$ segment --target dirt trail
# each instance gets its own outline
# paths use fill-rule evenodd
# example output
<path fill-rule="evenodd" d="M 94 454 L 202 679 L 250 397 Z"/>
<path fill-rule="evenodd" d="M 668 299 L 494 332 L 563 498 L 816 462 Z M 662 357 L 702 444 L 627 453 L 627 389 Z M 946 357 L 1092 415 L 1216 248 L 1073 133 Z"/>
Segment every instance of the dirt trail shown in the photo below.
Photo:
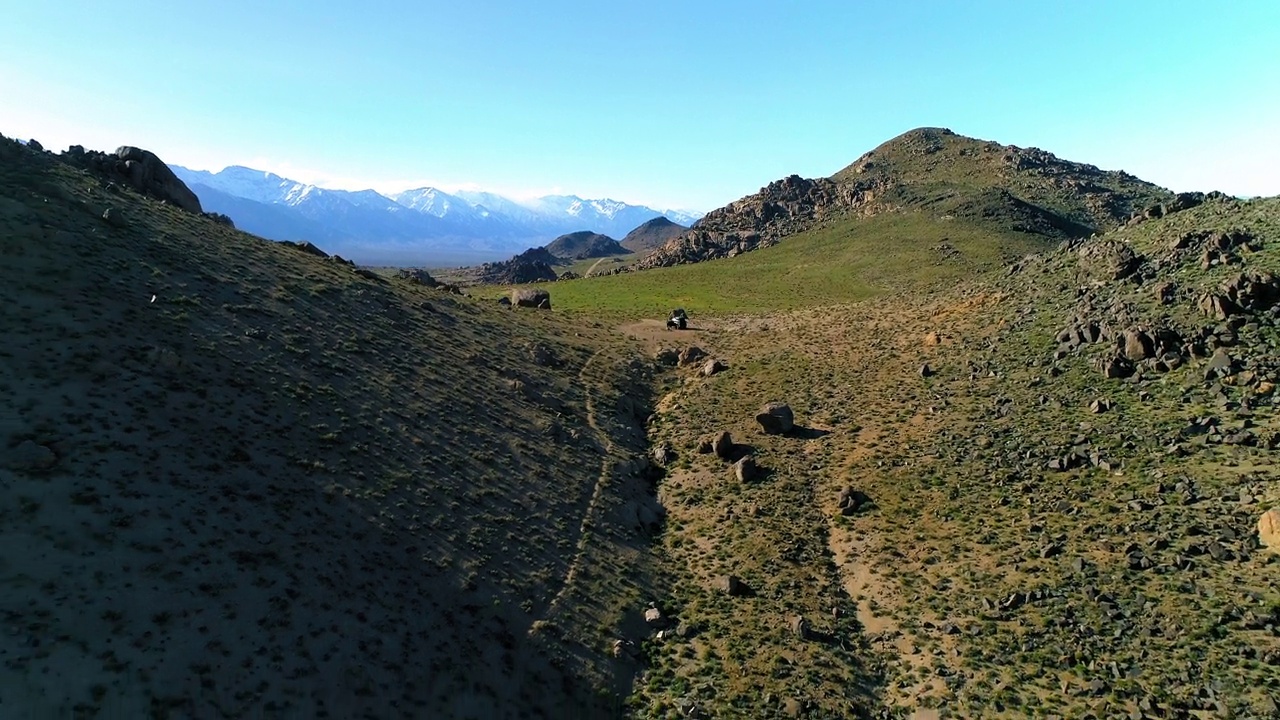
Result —
<path fill-rule="evenodd" d="M 614 456 L 615 446 L 610 434 L 603 431 L 598 425 L 595 394 L 588 378 L 588 371 L 600 357 L 602 351 L 597 351 L 584 364 L 578 375 L 578 380 L 584 390 L 587 423 L 597 437 L 602 448 L 601 466 L 590 498 L 580 523 L 574 557 L 568 568 L 560 588 L 549 605 L 543 619 L 550 619 L 559 613 L 566 598 L 570 596 L 584 561 L 592 529 L 598 521 L 599 508 L 605 489 L 617 470 L 617 461 Z M 535 622 L 530 631 L 537 627 Z"/>

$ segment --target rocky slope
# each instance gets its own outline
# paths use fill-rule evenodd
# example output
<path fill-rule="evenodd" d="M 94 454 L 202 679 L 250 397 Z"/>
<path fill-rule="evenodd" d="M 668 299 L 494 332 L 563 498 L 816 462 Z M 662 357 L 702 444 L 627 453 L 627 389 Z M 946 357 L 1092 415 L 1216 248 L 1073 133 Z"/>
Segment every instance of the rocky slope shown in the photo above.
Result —
<path fill-rule="evenodd" d="M 611 650 L 640 620 L 651 577 L 641 548 L 660 515 L 642 464 L 645 369 L 608 332 L 562 323 L 553 311 L 504 310 L 413 281 L 382 277 L 301 245 L 268 242 L 161 202 L 0 137 L 0 301 L 6 307 L 0 377 L 7 410 L 0 415 L 0 711 L 6 717 L 613 717 L 635 666 Z"/>
<path fill-rule="evenodd" d="M 723 365 L 714 372 L 686 346 L 657 353 L 681 364 L 650 428 L 668 473 L 659 488 L 669 519 L 661 544 L 673 588 L 660 607 L 676 631 L 655 637 L 634 703 L 642 717 L 670 708 L 689 715 L 771 717 L 1275 717 L 1280 706 L 1280 580 L 1280 494 L 1274 450 L 1280 443 L 1280 279 L 1280 198 L 1245 201 L 1210 195 L 1169 204 L 1090 239 L 1068 239 L 991 273 L 935 287 L 900 276 L 899 290 L 859 303 L 706 317 L 692 342 Z M 787 401 L 797 427 L 778 435 L 759 417 L 766 402 Z M 701 266 L 664 272 L 674 288 Z M 752 257 L 791 252 L 807 235 Z M 849 266 L 849 274 L 879 273 L 879 266 Z"/>
<path fill-rule="evenodd" d="M 1151 206 L 1176 201 L 1172 193 L 1121 172 L 1102 171 L 1093 166 L 1062 160 L 1046 152 L 971 139 L 940 128 L 919 128 L 888 141 L 829 178 L 805 179 L 795 175 L 769 184 L 758 193 L 708 213 L 687 232 L 667 242 L 638 264 L 637 269 L 668 266 L 730 256 L 774 244 L 783 238 L 828 223 L 891 212 L 921 212 L 940 219 L 958 219 L 1055 238 L 1079 237 L 1117 226 Z"/>

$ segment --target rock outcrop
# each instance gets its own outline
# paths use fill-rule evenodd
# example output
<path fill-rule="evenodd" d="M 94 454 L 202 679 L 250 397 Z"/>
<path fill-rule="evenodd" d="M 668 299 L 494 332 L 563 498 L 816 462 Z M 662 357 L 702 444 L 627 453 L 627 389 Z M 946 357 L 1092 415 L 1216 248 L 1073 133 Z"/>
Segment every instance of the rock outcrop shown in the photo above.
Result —
<path fill-rule="evenodd" d="M 479 267 L 476 280 L 481 283 L 506 285 L 553 281 L 558 279 L 558 274 L 552 266 L 559 260 L 544 248 L 532 248 L 506 261 L 486 263 Z"/>
<path fill-rule="evenodd" d="M 203 212 L 199 199 L 173 172 L 160 158 L 150 151 L 130 146 L 122 146 L 112 154 L 96 151 L 87 151 L 79 145 L 71 147 L 59 156 L 62 160 L 104 177 L 113 182 L 130 187 L 141 193 L 176 206 L 191 213 L 199 214 Z"/>
<path fill-rule="evenodd" d="M 758 192 L 709 213 L 688 230 L 659 247 L 637 264 L 638 269 L 675 265 L 731 256 L 776 244 L 781 238 L 812 229 L 830 220 L 908 210 L 928 213 L 943 219 L 965 219 L 1058 239 L 1087 237 L 1093 232 L 1121 226 L 1140 208 L 1163 204 L 1170 208 L 1192 207 L 1198 198 L 1178 196 L 1122 172 L 1103 171 L 1094 166 L 1066 161 L 1038 148 L 1022 148 L 964 137 L 942 128 L 918 128 L 886 142 L 829 178 L 806 179 L 793 175 L 765 186 Z"/>

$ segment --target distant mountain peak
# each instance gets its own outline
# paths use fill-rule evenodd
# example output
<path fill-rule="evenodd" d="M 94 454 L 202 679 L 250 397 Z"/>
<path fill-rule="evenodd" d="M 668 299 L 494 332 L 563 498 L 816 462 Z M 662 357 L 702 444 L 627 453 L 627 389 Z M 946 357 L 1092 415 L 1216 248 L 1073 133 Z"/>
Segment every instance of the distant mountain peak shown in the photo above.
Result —
<path fill-rule="evenodd" d="M 310 239 L 323 249 L 361 262 L 378 257 L 377 264 L 389 264 L 382 248 L 396 245 L 395 257 L 415 252 L 404 245 L 420 248 L 410 264 L 429 264 L 442 246 L 490 257 L 509 257 L 513 251 L 541 245 L 563 234 L 584 229 L 614 237 L 623 235 L 650 219 L 664 215 L 662 211 L 609 198 L 592 199 L 571 195 L 549 195 L 520 202 L 491 192 L 475 191 L 445 192 L 429 185 L 386 196 L 371 190 L 348 191 L 322 188 L 244 166 L 230 166 L 216 173 L 172 166 L 175 173 L 185 182 L 214 191 L 205 193 L 216 199 L 209 210 L 229 215 L 242 229 L 276 239 Z M 243 200 L 285 210 L 270 212 L 244 205 Z M 297 226 L 291 229 L 285 219 L 291 211 L 298 216 Z M 327 228 L 322 236 L 316 235 L 316 227 Z M 263 218 L 263 224 L 255 225 L 256 218 Z"/>

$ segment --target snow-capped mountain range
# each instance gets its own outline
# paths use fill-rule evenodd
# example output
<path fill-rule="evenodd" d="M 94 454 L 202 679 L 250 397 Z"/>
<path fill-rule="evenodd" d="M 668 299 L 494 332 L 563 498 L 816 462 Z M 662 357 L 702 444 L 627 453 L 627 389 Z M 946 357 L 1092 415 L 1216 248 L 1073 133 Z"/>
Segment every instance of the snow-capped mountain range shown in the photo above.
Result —
<path fill-rule="evenodd" d="M 309 241 L 325 250 L 367 265 L 431 265 L 468 264 L 505 258 L 529 248 L 543 245 L 561 234 L 585 230 L 617 237 L 660 215 L 687 227 L 700 216 L 693 213 L 634 205 L 610 199 L 586 199 L 571 195 L 553 195 L 522 202 L 487 192 L 460 192 L 452 194 L 430 187 L 408 190 L 388 197 L 372 190 L 348 191 L 321 188 L 248 167 L 233 166 L 216 173 L 171 165 L 172 170 L 198 195 L 205 210 L 228 215 L 240 229 L 274 240 Z"/>

